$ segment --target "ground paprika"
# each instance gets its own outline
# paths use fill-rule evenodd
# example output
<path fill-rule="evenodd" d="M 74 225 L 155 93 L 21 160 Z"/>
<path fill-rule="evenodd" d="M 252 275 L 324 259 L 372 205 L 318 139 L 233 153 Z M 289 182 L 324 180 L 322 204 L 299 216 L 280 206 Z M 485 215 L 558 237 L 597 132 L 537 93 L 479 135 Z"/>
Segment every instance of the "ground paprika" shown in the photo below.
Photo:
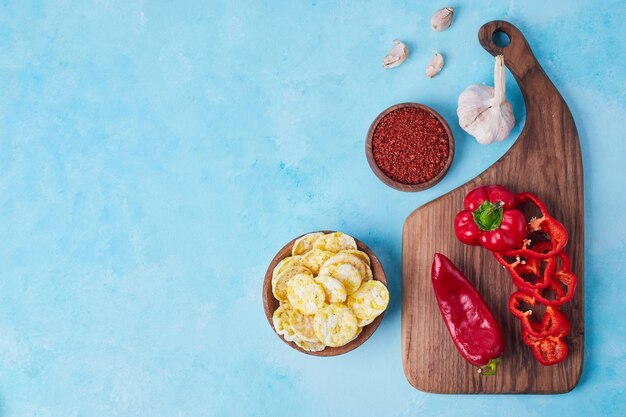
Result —
<path fill-rule="evenodd" d="M 415 107 L 402 107 L 388 113 L 380 120 L 374 132 L 372 142 L 372 152 L 375 163 L 389 178 L 404 184 L 419 184 L 429 181 L 440 173 L 445 167 L 450 151 L 450 139 L 442 123 L 431 113 L 421 108 Z"/>

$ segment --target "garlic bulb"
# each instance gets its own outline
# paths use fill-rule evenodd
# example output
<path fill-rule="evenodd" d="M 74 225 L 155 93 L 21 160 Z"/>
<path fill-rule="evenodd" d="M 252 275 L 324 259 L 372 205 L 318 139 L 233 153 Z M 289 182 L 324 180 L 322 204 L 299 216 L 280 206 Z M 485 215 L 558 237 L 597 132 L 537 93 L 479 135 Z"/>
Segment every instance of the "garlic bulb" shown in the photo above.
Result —
<path fill-rule="evenodd" d="M 504 140 L 509 134 L 515 124 L 515 120 L 511 105 L 505 98 L 505 76 L 503 55 L 496 56 L 494 71 L 494 87 L 475 85 L 471 85 L 459 95 L 457 112 L 460 126 L 481 144 L 488 144 Z"/>
<path fill-rule="evenodd" d="M 435 51 L 435 55 L 428 65 L 426 69 L 425 74 L 427 77 L 431 78 L 438 74 L 441 70 L 444 64 L 444 62 L 443 58 L 441 54 Z"/>
<path fill-rule="evenodd" d="M 402 42 L 398 40 L 394 40 L 394 45 L 387 55 L 385 57 L 382 62 L 385 68 L 390 68 L 397 67 L 405 61 L 408 56 L 408 47 Z"/>

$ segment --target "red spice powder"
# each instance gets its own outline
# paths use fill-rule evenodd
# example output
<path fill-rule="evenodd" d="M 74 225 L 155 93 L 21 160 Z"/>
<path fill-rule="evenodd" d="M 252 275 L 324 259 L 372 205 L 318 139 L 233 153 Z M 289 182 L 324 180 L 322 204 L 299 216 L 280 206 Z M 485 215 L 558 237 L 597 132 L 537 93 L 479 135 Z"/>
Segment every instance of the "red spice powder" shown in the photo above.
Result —
<path fill-rule="evenodd" d="M 389 177 L 396 181 L 406 184 L 420 184 L 433 178 L 442 171 L 448 158 L 449 152 L 449 138 L 443 125 L 434 115 L 423 109 L 414 107 L 405 107 L 391 111 L 380 120 L 374 132 L 372 143 L 372 150 L 374 159 L 379 168 Z"/>

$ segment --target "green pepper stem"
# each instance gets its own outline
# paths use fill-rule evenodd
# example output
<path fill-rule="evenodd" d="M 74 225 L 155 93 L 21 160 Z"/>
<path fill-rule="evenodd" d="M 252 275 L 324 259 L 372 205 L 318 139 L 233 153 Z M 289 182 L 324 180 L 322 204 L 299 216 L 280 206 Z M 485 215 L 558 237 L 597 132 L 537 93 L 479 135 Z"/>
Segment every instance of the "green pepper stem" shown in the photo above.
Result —
<path fill-rule="evenodd" d="M 502 202 L 493 203 L 487 200 L 476 209 L 472 213 L 475 222 L 481 231 L 490 231 L 498 229 L 502 222 L 504 209 L 503 208 L 504 203 Z"/>
<path fill-rule="evenodd" d="M 497 366 L 500 361 L 500 358 L 496 358 L 491 360 L 486 364 L 478 369 L 478 373 L 479 373 L 484 376 L 492 376 L 496 374 L 497 370 Z"/>

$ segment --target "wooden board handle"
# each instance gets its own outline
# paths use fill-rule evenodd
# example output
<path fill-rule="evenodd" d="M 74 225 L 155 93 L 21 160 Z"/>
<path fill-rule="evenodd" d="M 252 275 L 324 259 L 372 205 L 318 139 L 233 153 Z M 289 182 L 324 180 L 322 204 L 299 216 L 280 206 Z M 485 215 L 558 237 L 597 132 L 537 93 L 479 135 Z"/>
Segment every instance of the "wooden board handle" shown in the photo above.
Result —
<path fill-rule="evenodd" d="M 497 20 L 486 23 L 480 29 L 478 33 L 478 39 L 483 48 L 493 55 L 503 55 L 505 64 L 515 77 L 523 94 L 528 112 L 541 109 L 532 102 L 539 102 L 548 94 L 561 95 L 549 79 L 535 57 L 525 37 L 517 27 L 506 21 Z M 496 32 L 503 32 L 510 38 L 510 44 L 504 47 L 500 47 L 494 43 L 493 37 Z"/>
<path fill-rule="evenodd" d="M 494 56 L 503 55 L 505 63 L 518 80 L 522 78 L 535 67 L 540 67 L 525 38 L 519 29 L 509 22 L 498 20 L 486 23 L 479 30 L 478 35 L 479 41 L 483 48 Z M 493 38 L 496 32 L 506 33 L 510 40 L 509 46 L 501 47 L 495 44 Z"/>
<path fill-rule="evenodd" d="M 526 120 L 536 120 L 538 125 L 544 125 L 551 122 L 545 119 L 546 102 L 563 102 L 563 106 L 559 106 L 562 110 L 564 118 L 567 118 L 569 123 L 574 124 L 572 117 L 560 94 L 548 77 L 536 59 L 525 37 L 517 27 L 506 21 L 497 20 L 486 23 L 480 29 L 478 33 L 478 39 L 483 48 L 493 55 L 503 55 L 505 64 L 515 77 L 523 96 L 526 109 Z M 501 47 L 495 44 L 493 38 L 496 32 L 504 32 L 510 39 L 510 43 L 506 47 Z M 541 138 L 531 138 L 536 142 L 534 148 L 538 149 L 549 145 L 551 140 L 545 136 Z M 577 134 L 570 136 L 577 139 Z"/>

